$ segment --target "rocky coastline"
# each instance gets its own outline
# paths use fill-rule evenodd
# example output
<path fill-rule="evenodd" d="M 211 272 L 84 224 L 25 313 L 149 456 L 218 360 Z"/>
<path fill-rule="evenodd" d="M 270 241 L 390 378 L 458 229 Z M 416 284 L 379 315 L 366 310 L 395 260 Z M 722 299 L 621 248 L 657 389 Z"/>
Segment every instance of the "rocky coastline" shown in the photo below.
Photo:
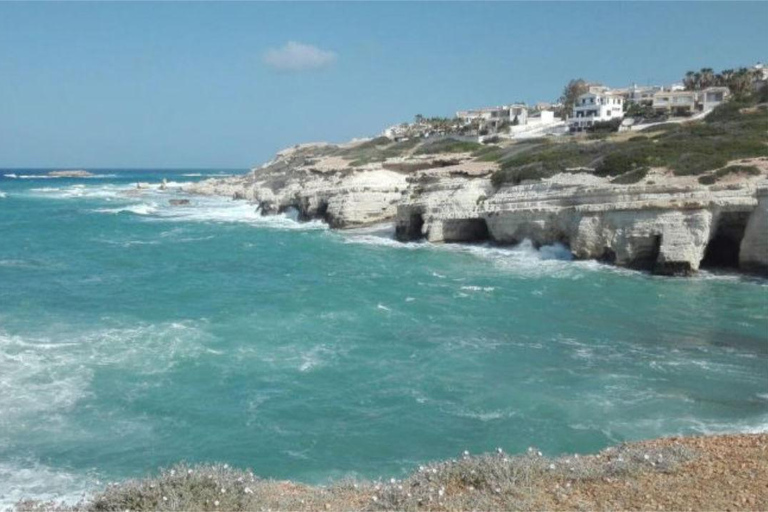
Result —
<path fill-rule="evenodd" d="M 253 203 L 265 216 L 296 209 L 300 220 L 322 219 L 334 228 L 355 228 L 389 221 L 396 225 L 396 236 L 400 241 L 424 240 L 435 243 L 480 242 L 515 244 L 529 238 L 536 247 L 559 242 L 569 247 L 576 259 L 595 259 L 628 268 L 648 270 L 661 275 L 689 275 L 704 267 L 725 267 L 749 273 L 767 274 L 768 266 L 768 157 L 737 159 L 728 165 L 758 170 L 747 174 L 735 172 L 712 184 L 703 184 L 692 176 L 679 176 L 666 168 L 652 168 L 636 183 L 622 184 L 609 177 L 596 175 L 594 168 L 568 169 L 543 178 L 498 186 L 493 177 L 502 168 L 498 162 L 486 160 L 482 149 L 446 146 L 445 142 L 393 143 L 376 140 L 343 145 L 313 144 L 298 146 L 280 152 L 275 159 L 243 176 L 207 180 L 184 187 L 188 193 L 224 196 Z M 368 150 L 378 150 L 376 161 L 359 163 Z M 520 143 L 500 148 L 508 153 L 524 150 L 526 145 Z"/>

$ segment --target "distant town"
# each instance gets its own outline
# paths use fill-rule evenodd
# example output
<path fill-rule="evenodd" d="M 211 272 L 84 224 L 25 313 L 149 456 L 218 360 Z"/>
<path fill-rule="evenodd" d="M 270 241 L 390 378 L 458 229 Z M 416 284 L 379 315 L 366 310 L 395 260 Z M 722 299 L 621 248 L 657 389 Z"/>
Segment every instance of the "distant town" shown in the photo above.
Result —
<path fill-rule="evenodd" d="M 686 121 L 700 118 L 725 101 L 765 87 L 768 82 L 768 66 L 758 63 L 750 68 L 728 69 L 716 73 L 710 68 L 687 72 L 681 82 L 668 85 L 650 86 L 632 85 L 628 87 L 614 88 L 581 79 L 572 80 L 566 85 L 560 98 L 553 102 L 539 102 L 531 106 L 524 103 L 513 103 L 508 105 L 460 110 L 451 118 L 416 116 L 413 122 L 394 125 L 383 131 L 382 135 L 392 140 L 404 140 L 412 138 L 429 138 L 449 135 L 482 142 L 495 141 L 501 139 L 520 139 L 550 136 L 575 135 L 586 132 L 639 130 L 655 124 Z"/>

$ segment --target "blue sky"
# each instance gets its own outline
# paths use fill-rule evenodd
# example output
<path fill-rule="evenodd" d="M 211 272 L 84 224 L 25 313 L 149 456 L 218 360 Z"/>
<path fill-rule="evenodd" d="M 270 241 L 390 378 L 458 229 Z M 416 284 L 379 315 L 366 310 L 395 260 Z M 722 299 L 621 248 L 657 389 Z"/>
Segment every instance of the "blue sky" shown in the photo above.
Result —
<path fill-rule="evenodd" d="M 248 167 L 269 159 L 275 151 L 295 143 L 321 140 L 338 141 L 375 134 L 387 126 L 417 115 L 451 115 L 460 108 L 556 98 L 569 78 L 581 77 L 615 86 L 637 83 L 666 83 L 678 80 L 687 69 L 737 67 L 768 59 L 768 37 L 763 26 L 768 18 L 768 3 L 169 3 L 0 3 L 0 167 Z"/>

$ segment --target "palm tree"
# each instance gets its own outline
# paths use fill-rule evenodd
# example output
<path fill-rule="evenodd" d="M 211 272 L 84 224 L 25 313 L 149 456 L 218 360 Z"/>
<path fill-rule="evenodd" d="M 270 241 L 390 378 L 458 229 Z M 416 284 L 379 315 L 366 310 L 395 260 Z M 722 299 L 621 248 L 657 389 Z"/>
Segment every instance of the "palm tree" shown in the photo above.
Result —
<path fill-rule="evenodd" d="M 714 85 L 715 80 L 715 76 L 714 72 L 712 68 L 701 68 L 701 79 L 700 88 L 706 88 Z"/>
<path fill-rule="evenodd" d="M 683 78 L 683 84 L 686 90 L 691 91 L 696 88 L 696 84 L 695 75 L 697 74 L 692 71 L 685 72 L 685 78 Z"/>
<path fill-rule="evenodd" d="M 716 77 L 716 85 L 723 86 L 727 86 L 729 82 L 733 79 L 734 73 L 734 69 L 726 69 L 721 71 Z"/>

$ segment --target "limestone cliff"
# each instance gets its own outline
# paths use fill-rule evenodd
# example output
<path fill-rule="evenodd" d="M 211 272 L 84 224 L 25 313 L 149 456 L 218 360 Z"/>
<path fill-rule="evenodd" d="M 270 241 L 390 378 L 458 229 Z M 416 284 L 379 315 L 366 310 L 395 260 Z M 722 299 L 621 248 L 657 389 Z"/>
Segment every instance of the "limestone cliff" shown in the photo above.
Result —
<path fill-rule="evenodd" d="M 697 271 L 702 265 L 723 266 L 764 273 L 768 268 L 768 162 L 765 157 L 738 161 L 760 172 L 729 175 L 712 185 L 703 185 L 690 176 L 676 176 L 664 168 L 654 169 L 636 183 L 624 185 L 596 175 L 592 169 L 572 170 L 517 184 L 494 184 L 490 176 L 500 167 L 494 161 L 484 161 L 471 151 L 418 152 L 413 145 L 394 155 L 380 151 L 374 159 L 360 158 L 359 144 L 340 146 L 320 144 L 295 147 L 278 154 L 276 159 L 242 177 L 204 181 L 187 187 L 188 192 L 223 195 L 254 202 L 266 216 L 295 207 L 301 219 L 321 218 L 336 228 L 354 227 L 394 220 L 399 241 L 425 239 L 431 242 L 467 242 L 488 241 L 500 244 L 514 244 L 529 238 L 537 247 L 558 242 L 567 245 L 577 259 L 598 259 L 625 267 L 651 270 L 658 274 L 683 275 Z"/>

